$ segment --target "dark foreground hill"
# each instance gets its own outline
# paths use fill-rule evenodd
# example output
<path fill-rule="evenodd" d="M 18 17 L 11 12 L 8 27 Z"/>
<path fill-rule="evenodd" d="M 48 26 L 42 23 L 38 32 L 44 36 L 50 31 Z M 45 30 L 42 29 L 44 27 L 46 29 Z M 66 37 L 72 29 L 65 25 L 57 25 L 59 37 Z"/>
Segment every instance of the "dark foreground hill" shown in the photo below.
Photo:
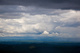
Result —
<path fill-rule="evenodd" d="M 59 43 L 53 42 L 49 42 L 45 43 L 47 42 L 42 43 L 38 43 L 34 42 L 35 43 L 25 42 L 0 42 L 0 53 L 80 53 L 80 43 Z"/>

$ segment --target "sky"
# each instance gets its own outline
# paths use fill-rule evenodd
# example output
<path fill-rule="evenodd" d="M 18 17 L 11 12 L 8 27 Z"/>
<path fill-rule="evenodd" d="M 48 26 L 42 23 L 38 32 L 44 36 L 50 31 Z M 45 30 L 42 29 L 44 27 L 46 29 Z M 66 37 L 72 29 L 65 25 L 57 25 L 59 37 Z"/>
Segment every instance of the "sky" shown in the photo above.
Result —
<path fill-rule="evenodd" d="M 45 36 L 50 37 L 54 37 L 52 38 L 56 37 L 69 38 L 75 38 L 74 40 L 78 41 L 80 40 L 79 37 L 80 39 L 80 0 L 0 0 L 0 38 L 3 37 L 15 37 L 13 36 L 18 37 L 16 36 L 21 37 L 29 36 L 33 38 L 34 37 L 32 36 L 37 37 L 39 38 L 40 36 L 46 38 Z M 27 34 L 25 35 L 20 35 L 22 34 Z M 78 38 L 79 40 L 75 40 Z M 32 35 L 27 35 L 30 34 Z"/>

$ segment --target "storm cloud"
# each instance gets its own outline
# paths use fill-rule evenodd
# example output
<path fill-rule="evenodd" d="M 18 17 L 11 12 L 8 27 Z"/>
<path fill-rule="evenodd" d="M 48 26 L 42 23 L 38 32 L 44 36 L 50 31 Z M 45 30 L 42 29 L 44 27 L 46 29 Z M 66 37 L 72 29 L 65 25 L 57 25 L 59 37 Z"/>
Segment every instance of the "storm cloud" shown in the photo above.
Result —
<path fill-rule="evenodd" d="M 78 9 L 76 10 L 80 9 L 80 0 L 0 0 L 0 5 L 18 5 L 29 6 L 33 6 L 45 8 L 49 8 L 60 9 Z"/>

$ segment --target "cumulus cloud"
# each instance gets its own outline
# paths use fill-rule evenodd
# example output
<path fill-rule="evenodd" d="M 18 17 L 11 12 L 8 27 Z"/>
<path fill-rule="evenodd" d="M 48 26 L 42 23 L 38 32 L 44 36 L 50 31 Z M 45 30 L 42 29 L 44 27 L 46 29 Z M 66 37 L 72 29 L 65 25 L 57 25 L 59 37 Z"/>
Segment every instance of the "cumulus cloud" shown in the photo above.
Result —
<path fill-rule="evenodd" d="M 80 30 L 79 31 L 80 27 L 80 23 L 79 25 L 80 21 L 80 14 L 79 16 L 80 12 L 80 11 L 72 10 L 68 10 L 54 9 L 45 9 L 43 8 L 39 9 L 39 7 L 37 11 L 36 9 L 38 8 L 34 7 L 35 8 L 20 6 L 16 6 L 15 10 L 13 7 L 10 12 L 8 12 L 11 7 L 10 5 L 7 12 L 7 10 L 5 10 L 5 13 L 0 13 L 0 33 L 22 33 L 33 34 L 31 33 L 36 34 L 44 35 L 43 34 L 43 32 L 49 36 L 53 36 L 68 37 L 80 37 L 79 35 L 80 33 L 79 34 Z M 16 9 L 20 9 L 20 10 L 16 12 Z M 3 11 L 4 11 L 4 10 L 2 7 Z"/>
<path fill-rule="evenodd" d="M 49 32 L 45 31 L 41 34 L 49 34 Z"/>

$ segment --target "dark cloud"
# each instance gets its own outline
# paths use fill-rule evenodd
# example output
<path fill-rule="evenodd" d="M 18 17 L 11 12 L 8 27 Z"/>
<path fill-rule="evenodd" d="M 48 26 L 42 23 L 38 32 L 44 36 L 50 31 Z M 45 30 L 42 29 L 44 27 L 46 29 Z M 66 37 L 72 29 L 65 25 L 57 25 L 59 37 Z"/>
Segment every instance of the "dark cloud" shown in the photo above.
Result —
<path fill-rule="evenodd" d="M 74 22 L 70 23 L 65 23 L 64 27 L 79 27 L 80 26 L 80 22 Z"/>
<path fill-rule="evenodd" d="M 46 8 L 55 8 L 68 9 L 80 9 L 80 0 L 0 0 L 0 5 L 19 5 L 30 6 L 34 6 Z"/>

